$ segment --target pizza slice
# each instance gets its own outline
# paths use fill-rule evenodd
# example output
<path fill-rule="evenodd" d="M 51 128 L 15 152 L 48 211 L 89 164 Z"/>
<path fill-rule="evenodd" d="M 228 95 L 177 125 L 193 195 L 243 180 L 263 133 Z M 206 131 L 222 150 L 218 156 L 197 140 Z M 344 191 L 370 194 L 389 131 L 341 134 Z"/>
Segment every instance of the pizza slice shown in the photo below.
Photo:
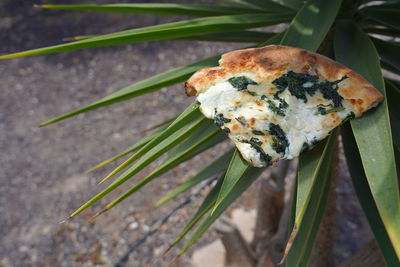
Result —
<path fill-rule="evenodd" d="M 277 45 L 266 46 L 266 47 L 233 51 L 222 55 L 219 66 L 199 70 L 185 83 L 186 94 L 190 96 L 197 95 L 197 99 L 200 104 L 200 110 L 208 118 L 213 119 L 218 126 L 227 133 L 238 149 L 245 160 L 255 167 L 267 166 L 281 159 L 290 159 L 296 157 L 303 151 L 310 149 L 319 141 L 327 137 L 333 129 L 348 119 L 359 117 L 364 112 L 383 100 L 383 95 L 361 76 L 348 68 L 324 56 L 301 49 Z"/>

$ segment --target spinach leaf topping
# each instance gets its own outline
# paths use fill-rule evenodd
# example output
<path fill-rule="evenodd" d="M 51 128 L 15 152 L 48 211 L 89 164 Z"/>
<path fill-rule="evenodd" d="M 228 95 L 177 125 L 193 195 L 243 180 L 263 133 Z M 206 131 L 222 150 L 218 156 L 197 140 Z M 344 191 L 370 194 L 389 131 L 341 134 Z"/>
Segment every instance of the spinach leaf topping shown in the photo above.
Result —
<path fill-rule="evenodd" d="M 264 95 L 260 98 L 265 101 L 269 104 L 269 107 L 272 111 L 281 116 L 286 116 L 285 111 L 288 106 L 288 104 L 284 99 L 280 98 L 277 96 L 273 97 L 279 101 L 279 106 L 273 101 L 269 99 Z"/>
<path fill-rule="evenodd" d="M 252 133 L 256 135 L 265 135 L 262 131 L 256 130 L 252 130 Z"/>
<path fill-rule="evenodd" d="M 332 82 L 330 81 L 325 81 L 319 82 L 318 76 L 314 75 L 300 73 L 296 73 L 290 70 L 289 72 L 276 79 L 272 82 L 278 90 L 275 95 L 276 96 L 283 92 L 287 88 L 292 95 L 299 99 L 301 99 L 307 104 L 307 97 L 306 93 L 312 96 L 319 89 L 323 96 L 323 97 L 332 101 L 335 107 L 340 107 L 342 106 L 341 102 L 344 98 L 337 93 L 339 83 L 349 77 L 344 76 L 340 79 Z"/>
<path fill-rule="evenodd" d="M 342 78 L 336 81 L 330 82 L 331 81 L 326 81 L 322 82 L 318 85 L 320 90 L 323 95 L 324 98 L 332 100 L 333 103 L 335 107 L 341 107 L 343 98 L 337 91 L 338 91 L 338 83 L 339 83 L 349 77 L 343 76 Z"/>
<path fill-rule="evenodd" d="M 243 126 L 246 126 L 247 122 L 245 118 L 241 116 L 241 117 L 234 118 Z"/>
<path fill-rule="evenodd" d="M 231 133 L 230 132 L 230 129 L 226 127 L 225 126 L 222 130 L 227 134 Z"/>
<path fill-rule="evenodd" d="M 244 76 L 240 76 L 238 77 L 233 77 L 229 79 L 228 80 L 229 83 L 235 88 L 239 91 L 246 90 L 248 85 L 256 85 L 258 84 L 254 81 Z"/>
<path fill-rule="evenodd" d="M 306 92 L 311 95 L 313 95 L 317 89 L 316 84 L 318 81 L 318 76 L 310 75 L 311 74 L 296 73 L 290 70 L 289 72 L 274 80 L 272 83 L 277 87 L 278 91 L 275 95 L 276 97 L 281 93 L 288 87 L 289 92 L 293 95 L 299 99 L 303 99 L 306 104 L 307 101 Z"/>
<path fill-rule="evenodd" d="M 260 146 L 262 145 L 262 142 L 258 139 L 253 137 L 249 140 L 243 140 L 242 142 L 250 144 L 252 148 L 254 148 L 260 155 L 260 159 L 261 161 L 266 163 L 267 166 L 270 165 L 272 158 L 272 157 L 264 152 Z"/>
<path fill-rule="evenodd" d="M 254 96 L 258 96 L 258 94 L 257 93 L 252 91 L 246 90 L 250 95 Z"/>
<path fill-rule="evenodd" d="M 328 110 L 326 106 L 319 105 L 318 108 L 318 110 L 316 114 L 315 115 L 319 114 L 324 115 L 326 115 L 330 113 L 339 112 L 345 110 L 345 108 L 343 107 L 332 107 L 332 105 L 327 106 L 330 107 Z"/>
<path fill-rule="evenodd" d="M 278 153 L 284 153 L 289 144 L 288 140 L 285 133 L 278 124 L 270 123 L 269 126 L 269 131 L 272 136 L 273 143 L 272 144 L 272 148 Z"/>
<path fill-rule="evenodd" d="M 231 119 L 225 118 L 222 113 L 218 114 L 217 114 L 214 119 L 215 124 L 219 127 L 221 127 L 226 123 L 231 122 Z"/>
<path fill-rule="evenodd" d="M 286 103 L 285 99 L 277 97 L 279 96 L 274 96 L 274 98 L 278 100 L 280 102 L 279 107 L 285 109 L 289 106 L 287 102 Z"/>
<path fill-rule="evenodd" d="M 258 147 L 262 145 L 262 142 L 257 138 L 252 137 L 250 140 L 245 140 L 244 142 L 249 144 L 253 147 Z"/>

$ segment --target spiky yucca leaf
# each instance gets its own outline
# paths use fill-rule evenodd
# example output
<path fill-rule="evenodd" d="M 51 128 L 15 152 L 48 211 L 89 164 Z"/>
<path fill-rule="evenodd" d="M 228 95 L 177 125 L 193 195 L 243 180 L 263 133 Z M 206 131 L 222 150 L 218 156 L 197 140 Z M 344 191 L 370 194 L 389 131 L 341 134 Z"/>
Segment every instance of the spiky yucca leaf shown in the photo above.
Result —
<path fill-rule="evenodd" d="M 400 220 L 400 195 L 398 183 L 398 177 L 392 139 L 392 135 L 387 103 L 387 97 L 377 108 L 367 113 L 360 119 L 350 121 L 363 164 L 365 173 L 370 187 L 370 189 L 379 213 L 397 255 L 400 260 L 400 229 L 397 224 Z M 386 97 L 386 91 L 379 63 L 379 57 L 372 41 L 353 23 L 349 21 L 342 21 L 337 29 L 335 44 L 335 54 L 339 61 L 363 75 L 368 80 Z"/>

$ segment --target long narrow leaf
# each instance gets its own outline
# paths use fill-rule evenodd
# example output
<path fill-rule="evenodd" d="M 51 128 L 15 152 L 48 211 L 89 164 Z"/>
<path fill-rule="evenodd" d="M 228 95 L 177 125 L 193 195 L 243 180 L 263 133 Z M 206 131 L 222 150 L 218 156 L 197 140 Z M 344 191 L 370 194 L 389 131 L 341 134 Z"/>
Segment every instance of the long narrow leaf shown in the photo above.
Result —
<path fill-rule="evenodd" d="M 300 161 L 298 173 L 295 209 L 294 228 L 290 230 L 291 234 L 285 252 L 288 266 L 298 266 L 297 263 L 301 263 L 306 266 L 310 256 L 310 251 L 313 246 L 315 239 L 326 205 L 325 195 L 326 187 L 329 187 L 330 179 L 329 167 L 334 149 L 335 137 L 329 137 L 329 142 L 324 141 L 311 151 L 305 154 L 300 156 Z M 329 31 L 336 17 L 341 4 L 341 0 L 336 1 L 312 0 L 305 3 L 291 23 L 280 44 L 299 47 L 312 51 L 317 50 Z"/>
<path fill-rule="evenodd" d="M 89 169 L 87 172 L 90 172 L 96 170 L 105 166 L 127 155 L 144 146 L 145 145 L 155 137 L 161 133 L 164 129 L 168 127 L 168 125 L 166 125 L 147 135 L 138 141 L 133 145 L 119 154 L 104 161 Z"/>
<path fill-rule="evenodd" d="M 266 11 L 278 11 L 282 12 L 287 11 L 291 9 L 295 9 L 295 8 L 279 3 L 275 0 L 242 0 L 245 2 L 251 5 L 261 8 Z M 286 0 L 289 1 L 298 1 L 296 0 Z"/>
<path fill-rule="evenodd" d="M 306 49 L 312 51 L 316 51 L 319 47 L 329 30 L 336 17 L 341 5 L 341 0 L 328 1 L 320 0 L 311 0 L 306 2 L 297 14 L 286 31 L 281 43 L 287 45 Z"/>
<path fill-rule="evenodd" d="M 400 70 L 397 68 L 384 61 L 381 60 L 381 67 L 386 70 L 395 74 L 400 75 Z"/>
<path fill-rule="evenodd" d="M 0 59 L 4 59 L 52 53 L 56 53 L 65 51 L 89 48 L 117 45 L 149 41 L 164 40 L 180 38 L 205 34 L 215 33 L 229 31 L 233 29 L 239 30 L 271 25 L 288 21 L 292 16 L 291 12 L 283 14 L 253 14 L 235 15 L 211 17 L 176 22 L 160 25 L 128 30 L 99 36 L 69 43 L 42 48 L 1 56 Z"/>
<path fill-rule="evenodd" d="M 198 119 L 203 117 L 198 109 L 199 105 L 197 102 L 193 102 L 186 110 L 181 113 L 181 115 L 164 130 L 150 141 L 138 151 L 119 166 L 115 169 L 102 180 L 104 181 L 121 171 L 127 167 L 139 158 L 166 139 L 167 139 L 178 130 L 187 125 L 194 120 L 198 120 Z"/>
<path fill-rule="evenodd" d="M 363 115 L 362 119 L 352 120 L 351 124 L 360 153 L 365 173 L 380 216 L 385 226 L 393 246 L 399 258 L 400 254 L 400 229 L 398 225 L 400 221 L 400 197 L 391 130 L 388 111 L 387 100 L 385 99 L 377 108 Z M 355 25 L 348 21 L 344 21 L 338 24 L 335 40 L 335 55 L 338 60 L 362 75 L 374 85 L 386 97 L 385 87 L 379 63 L 379 56 L 371 40 Z"/>
<path fill-rule="evenodd" d="M 344 146 L 344 150 L 347 162 L 356 194 L 367 218 L 370 226 L 379 245 L 381 251 L 385 259 L 387 266 L 395 266 L 399 264 L 398 259 L 395 252 L 380 216 L 369 187 L 367 178 L 366 178 L 362 163 L 354 136 L 350 125 L 347 124 L 342 127 L 342 138 Z"/>
<path fill-rule="evenodd" d="M 186 37 L 182 39 L 185 40 L 193 40 L 206 41 L 229 42 L 243 42 L 247 43 L 256 42 L 262 42 L 274 36 L 276 33 L 269 32 L 253 31 L 233 31 L 231 32 L 227 32 L 212 34 L 195 36 L 191 37 Z"/>
<path fill-rule="evenodd" d="M 160 89 L 170 85 L 185 81 L 188 78 L 197 70 L 206 67 L 218 65 L 219 56 L 214 56 L 185 66 L 176 68 L 151 77 L 124 88 L 87 106 L 62 115 L 45 122 L 39 126 L 45 126 L 80 114 L 86 112 L 119 102 L 134 98 Z"/>
<path fill-rule="evenodd" d="M 239 179 L 235 185 L 230 191 L 226 197 L 216 207 L 212 214 L 209 215 L 199 226 L 195 232 L 191 237 L 185 244 L 184 247 L 180 253 L 181 254 L 185 252 L 209 227 L 222 213 L 234 200 L 244 192 L 247 188 L 262 172 L 264 168 L 258 168 L 248 167 L 246 173 L 237 179 Z M 282 34 L 277 34 L 277 35 L 265 42 L 259 45 L 267 45 L 279 43 L 281 38 Z"/>
<path fill-rule="evenodd" d="M 268 0 L 268 2 L 271 2 L 279 4 L 279 5 L 287 7 L 292 9 L 297 10 L 301 8 L 304 2 L 305 1 L 299 0 Z"/>
<path fill-rule="evenodd" d="M 393 27 L 397 29 L 400 29 L 400 20 L 399 22 L 400 9 L 388 8 L 383 8 L 379 6 L 370 6 L 372 7 L 367 7 L 361 10 L 360 12 L 365 15 L 375 20 L 376 21 L 388 26 Z"/>
<path fill-rule="evenodd" d="M 400 88 L 393 82 L 389 80 L 385 80 L 386 88 L 387 88 L 388 104 L 391 120 L 391 124 L 393 135 L 393 140 L 394 144 L 398 151 L 400 151 Z M 398 168 L 400 165 L 397 164 Z"/>
<path fill-rule="evenodd" d="M 171 244 L 168 250 L 180 242 L 185 236 L 201 219 L 213 206 L 217 198 L 219 190 L 220 190 L 222 184 L 222 180 L 221 178 L 208 194 L 198 209 L 193 217 L 185 227 L 179 235 Z"/>
<path fill-rule="evenodd" d="M 212 124 L 205 127 L 200 127 L 183 143 L 173 152 L 179 151 L 176 153 L 171 153 L 166 161 L 164 162 L 158 167 L 152 171 L 149 175 L 144 178 L 138 183 L 121 195 L 115 200 L 106 206 L 107 209 L 110 209 L 151 181 L 156 177 L 162 174 L 186 160 L 198 154 L 214 145 L 219 142 L 223 140 L 226 136 L 214 125 Z"/>
<path fill-rule="evenodd" d="M 296 207 L 294 226 L 285 252 L 286 256 L 286 266 L 308 266 L 308 264 L 322 218 L 326 207 L 331 179 L 332 161 L 337 142 L 337 131 L 335 130 L 329 138 L 316 146 L 316 147 L 304 154 L 300 157 L 297 180 Z"/>
<path fill-rule="evenodd" d="M 199 16 L 215 16 L 239 14 L 252 13 L 260 13 L 260 10 L 248 8 L 243 8 L 222 6 L 218 6 L 199 4 L 183 4 L 161 3 L 151 3 L 147 4 L 141 3 L 137 4 L 129 3 L 122 3 L 120 4 L 88 5 L 41 5 L 40 7 L 49 9 L 68 10 L 90 11 L 111 12 L 127 13 L 144 14 L 167 15 Z"/>
<path fill-rule="evenodd" d="M 376 34 L 388 36 L 393 37 L 400 37 L 400 31 L 395 29 L 390 28 L 386 28 L 378 27 L 380 28 L 374 27 L 376 28 L 371 27 L 373 28 L 364 28 L 362 29 L 368 33 L 372 34 Z"/>
<path fill-rule="evenodd" d="M 385 82 L 387 90 L 387 92 L 389 108 L 392 108 L 392 111 L 390 115 L 391 115 L 400 121 L 400 86 L 399 86 L 394 82 L 390 80 L 386 79 Z M 393 134 L 399 136 L 400 136 L 400 134 L 396 133 L 398 134 Z"/>
<path fill-rule="evenodd" d="M 147 166 L 164 153 L 170 149 L 178 143 L 188 137 L 196 128 L 200 127 L 204 127 L 207 122 L 205 118 L 200 118 L 192 123 L 180 129 L 176 132 L 171 135 L 148 152 L 135 164 L 120 176 L 110 185 L 105 189 L 96 195 L 69 216 L 72 217 L 78 214 L 99 200 L 125 182 L 134 175 Z"/>
<path fill-rule="evenodd" d="M 227 169 L 234 150 L 232 149 L 227 152 L 220 157 L 214 160 L 207 166 L 195 175 L 191 177 L 184 182 L 166 195 L 155 203 L 157 207 L 162 205 L 174 198 L 178 195 L 182 193 L 208 178 Z"/>
<path fill-rule="evenodd" d="M 228 196 L 220 203 L 214 212 L 204 219 L 204 220 L 195 231 L 188 241 L 186 241 L 182 249 L 178 254 L 181 255 L 194 244 L 194 243 L 219 217 L 226 209 L 228 207 L 259 177 L 264 170 L 264 168 L 258 168 L 250 167 L 243 176 L 236 184 L 233 189 L 229 192 Z"/>
<path fill-rule="evenodd" d="M 173 40 L 192 40 L 205 41 L 226 42 L 244 42 L 248 43 L 255 42 L 262 42 L 270 38 L 275 35 L 275 33 L 269 32 L 253 31 L 244 30 L 240 31 L 229 31 L 218 33 L 201 35 L 191 36 L 179 38 Z M 63 39 L 69 41 L 75 41 L 87 39 L 95 37 L 94 35 L 90 35 L 86 36 L 76 36 Z"/>
<path fill-rule="evenodd" d="M 250 168 L 250 166 L 241 156 L 239 151 L 235 149 L 235 152 L 230 163 L 226 174 L 224 178 L 223 179 L 223 183 L 221 189 L 219 193 L 218 198 L 213 209 L 213 213 L 221 203 L 229 194 L 246 171 L 246 170 Z"/>
<path fill-rule="evenodd" d="M 399 54 L 400 49 L 400 45 L 391 42 L 380 40 L 381 39 L 372 38 L 372 40 L 380 56 L 380 58 L 392 66 L 396 67 L 400 72 L 400 52 Z"/>
<path fill-rule="evenodd" d="M 173 167 L 190 158 L 200 153 L 206 149 L 214 145 L 222 140 L 223 134 L 219 132 L 220 133 L 214 133 L 211 137 L 209 141 L 205 139 L 201 140 L 194 146 L 189 149 L 193 151 L 185 151 L 190 155 L 186 156 L 183 153 L 183 158 L 179 158 L 180 155 L 177 156 L 168 160 L 146 177 L 132 187 L 113 201 L 107 205 L 106 205 L 105 209 L 110 209 L 112 208 L 134 193 L 136 192 L 148 183 L 158 176 L 164 173 Z"/>

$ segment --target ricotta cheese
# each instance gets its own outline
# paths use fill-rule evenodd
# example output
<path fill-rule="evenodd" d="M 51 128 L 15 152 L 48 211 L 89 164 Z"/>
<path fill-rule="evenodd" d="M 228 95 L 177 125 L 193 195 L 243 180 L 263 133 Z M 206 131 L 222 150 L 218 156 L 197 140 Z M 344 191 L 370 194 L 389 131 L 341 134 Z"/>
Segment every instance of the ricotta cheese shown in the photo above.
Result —
<path fill-rule="evenodd" d="M 227 133 L 238 149 L 245 160 L 255 167 L 263 167 L 281 159 L 291 159 L 298 156 L 301 152 L 312 147 L 320 140 L 324 138 L 345 119 L 351 116 L 351 109 L 340 103 L 340 96 L 335 96 L 335 87 L 340 82 L 320 81 L 315 78 L 305 82 L 299 79 L 300 84 L 295 84 L 287 80 L 288 75 L 284 74 L 276 80 L 258 82 L 248 73 L 243 73 L 224 81 L 217 83 L 199 94 L 197 99 L 200 104 L 200 110 L 206 117 L 214 120 L 217 125 Z M 326 87 L 318 91 L 317 84 L 321 84 Z M 299 94 L 296 85 L 304 89 Z M 282 88 L 286 81 L 288 85 Z M 327 88 L 328 84 L 333 88 Z M 294 74 L 300 76 L 303 74 Z M 328 94 L 330 98 L 326 98 Z"/>

